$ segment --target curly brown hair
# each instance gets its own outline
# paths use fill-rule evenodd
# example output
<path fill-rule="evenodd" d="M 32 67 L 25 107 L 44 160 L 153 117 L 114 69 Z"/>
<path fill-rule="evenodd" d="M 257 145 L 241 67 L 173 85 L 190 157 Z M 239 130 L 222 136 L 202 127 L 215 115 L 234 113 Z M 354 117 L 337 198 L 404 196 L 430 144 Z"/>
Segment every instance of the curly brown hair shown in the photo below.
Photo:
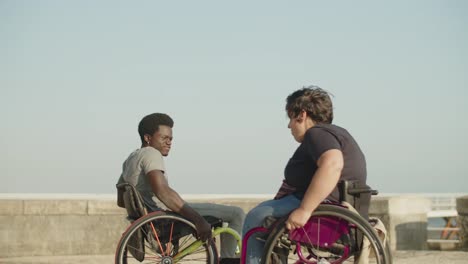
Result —
<path fill-rule="evenodd" d="M 333 107 L 330 95 L 328 92 L 317 86 L 308 86 L 294 92 L 287 97 L 285 110 L 290 118 L 297 117 L 304 110 L 312 120 L 317 123 L 324 123 L 331 124 L 333 120 Z"/>
<path fill-rule="evenodd" d="M 154 113 L 146 116 L 141 120 L 138 126 L 138 130 L 142 143 L 144 143 L 144 135 L 148 134 L 152 135 L 159 130 L 159 126 L 161 125 L 168 126 L 172 128 L 174 124 L 174 122 L 170 116 L 166 114 L 162 113 Z"/>

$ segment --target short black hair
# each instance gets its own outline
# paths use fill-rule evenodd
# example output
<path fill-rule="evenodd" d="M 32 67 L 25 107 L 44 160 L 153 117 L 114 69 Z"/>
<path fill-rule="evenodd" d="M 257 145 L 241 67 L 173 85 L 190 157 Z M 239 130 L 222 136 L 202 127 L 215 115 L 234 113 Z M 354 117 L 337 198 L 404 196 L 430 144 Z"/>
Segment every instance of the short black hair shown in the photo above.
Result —
<path fill-rule="evenodd" d="M 286 111 L 289 117 L 292 118 L 296 117 L 302 112 L 300 111 L 305 111 L 307 114 L 314 122 L 321 123 L 331 124 L 333 120 L 333 105 L 329 93 L 321 88 L 317 86 L 308 86 L 294 92 L 287 97 L 286 102 Z"/>
<path fill-rule="evenodd" d="M 138 126 L 138 130 L 142 143 L 144 143 L 144 135 L 148 134 L 152 135 L 159 130 L 159 126 L 161 125 L 168 126 L 172 128 L 174 124 L 174 122 L 170 116 L 166 114 L 162 113 L 154 113 L 146 116 L 141 120 Z"/>

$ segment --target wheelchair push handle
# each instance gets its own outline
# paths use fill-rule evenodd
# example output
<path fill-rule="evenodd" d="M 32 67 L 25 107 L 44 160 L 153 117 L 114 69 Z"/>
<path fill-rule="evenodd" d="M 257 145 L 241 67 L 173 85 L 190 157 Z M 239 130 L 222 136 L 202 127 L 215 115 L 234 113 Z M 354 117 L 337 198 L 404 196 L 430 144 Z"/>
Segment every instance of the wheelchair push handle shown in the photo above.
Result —
<path fill-rule="evenodd" d="M 369 186 L 364 183 L 359 181 L 349 180 L 342 180 L 338 182 L 338 187 L 340 191 L 340 193 L 345 194 L 354 195 L 364 193 L 371 193 L 372 195 L 376 195 L 378 194 L 378 190 L 374 190 Z"/>
<path fill-rule="evenodd" d="M 364 193 L 370 193 L 372 195 L 378 195 L 378 190 L 374 190 L 369 188 L 370 187 L 365 187 L 363 188 L 356 188 L 348 190 L 348 194 L 354 195 Z"/>

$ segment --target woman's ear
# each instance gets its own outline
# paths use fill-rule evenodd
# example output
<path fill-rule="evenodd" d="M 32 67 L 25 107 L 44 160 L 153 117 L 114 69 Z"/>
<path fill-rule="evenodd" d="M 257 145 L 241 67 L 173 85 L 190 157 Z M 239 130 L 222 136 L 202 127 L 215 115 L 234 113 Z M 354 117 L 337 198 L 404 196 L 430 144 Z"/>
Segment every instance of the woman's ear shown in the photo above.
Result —
<path fill-rule="evenodd" d="M 299 122 L 303 122 L 305 119 L 306 121 L 307 115 L 306 111 L 302 110 L 297 117 L 296 117 Z"/>

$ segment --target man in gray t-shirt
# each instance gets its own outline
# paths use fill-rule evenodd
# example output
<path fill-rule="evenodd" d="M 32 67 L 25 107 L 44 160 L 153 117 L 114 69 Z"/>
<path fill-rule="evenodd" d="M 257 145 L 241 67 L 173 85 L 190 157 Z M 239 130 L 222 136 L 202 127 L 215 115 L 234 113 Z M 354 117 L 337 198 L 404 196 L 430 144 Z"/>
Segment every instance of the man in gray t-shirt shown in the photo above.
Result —
<path fill-rule="evenodd" d="M 136 150 L 130 154 L 123 164 L 122 173 L 117 184 L 125 182 L 132 184 L 140 193 L 148 210 L 153 211 L 159 210 L 164 206 L 192 221 L 196 226 L 199 237 L 203 240 L 211 238 L 211 227 L 202 216 L 213 216 L 221 219 L 240 234 L 242 233 L 242 227 L 245 216 L 244 212 L 240 207 L 222 205 L 209 203 L 193 203 L 189 204 L 184 201 L 177 192 L 170 187 L 167 180 L 163 157 L 168 155 L 172 144 L 172 129 L 174 122 L 167 114 L 155 113 L 144 117 L 140 122 L 138 129 L 142 143 L 141 148 Z M 221 259 L 220 264 L 224 264 L 239 263 L 236 253 L 237 241 L 232 236 L 221 234 Z M 156 198 L 164 204 L 162 205 L 155 202 Z"/>
<path fill-rule="evenodd" d="M 146 146 L 136 150 L 130 154 L 123 164 L 122 173 L 119 182 L 126 182 L 131 184 L 136 187 L 142 197 L 147 208 L 151 211 L 159 210 L 162 205 L 158 205 L 154 200 L 155 196 L 151 187 L 149 179 L 150 178 L 145 176 L 150 172 L 154 170 L 165 172 L 163 157 L 160 151 L 150 146 Z M 168 180 L 165 174 L 164 177 Z"/>

